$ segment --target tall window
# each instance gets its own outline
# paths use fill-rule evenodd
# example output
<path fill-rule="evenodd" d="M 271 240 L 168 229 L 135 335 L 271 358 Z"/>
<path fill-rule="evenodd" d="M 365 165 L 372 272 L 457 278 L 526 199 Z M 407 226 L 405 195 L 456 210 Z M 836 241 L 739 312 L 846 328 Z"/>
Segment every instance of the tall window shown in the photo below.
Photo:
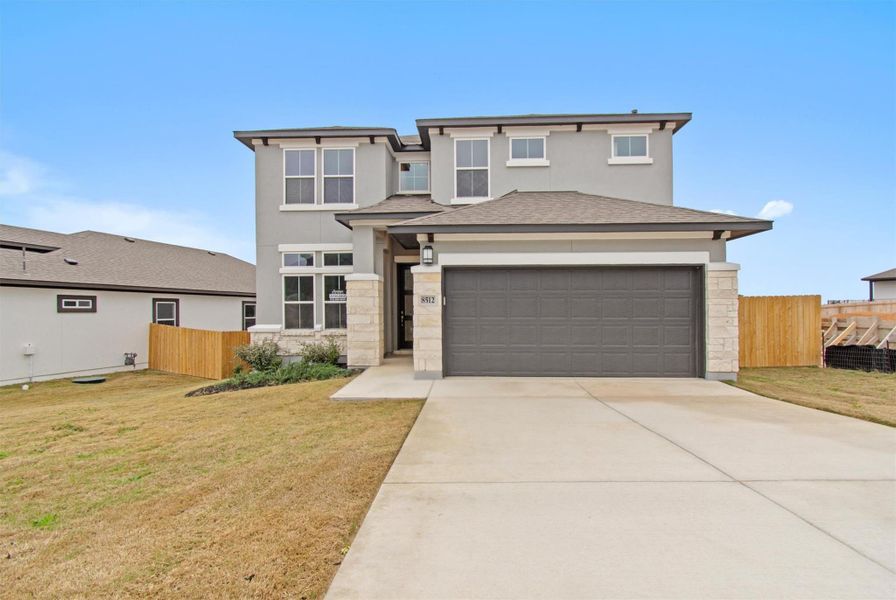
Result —
<path fill-rule="evenodd" d="M 429 192 L 429 180 L 430 164 L 427 162 L 402 162 L 399 166 L 399 192 L 408 193 Z"/>
<path fill-rule="evenodd" d="M 489 194 L 489 139 L 456 139 L 455 144 L 456 176 L 456 198 L 487 198 Z"/>
<path fill-rule="evenodd" d="M 179 299 L 152 298 L 152 303 L 153 313 L 152 311 L 153 323 L 165 325 L 179 326 Z"/>
<path fill-rule="evenodd" d="M 545 137 L 536 137 L 534 138 L 511 138 L 511 154 L 510 158 L 514 160 L 532 160 L 545 158 Z"/>
<path fill-rule="evenodd" d="M 315 166 L 316 161 L 315 150 L 309 149 L 307 150 L 284 150 L 285 204 L 315 204 Z"/>
<path fill-rule="evenodd" d="M 614 135 L 612 139 L 613 145 L 613 157 L 648 157 L 648 151 L 647 135 Z"/>
<path fill-rule="evenodd" d="M 350 204 L 354 202 L 354 149 L 323 149 L 324 177 L 324 195 L 323 200 L 324 204 L 337 203 Z"/>
<path fill-rule="evenodd" d="M 346 328 L 346 320 L 347 316 L 346 305 L 346 301 L 347 295 L 344 275 L 323 275 L 324 289 L 324 327 L 327 329 L 342 329 Z"/>
<path fill-rule="evenodd" d="M 256 302 L 244 301 L 242 304 L 242 329 L 246 330 L 256 324 Z"/>
<path fill-rule="evenodd" d="M 314 329 L 314 275 L 302 275 L 298 276 L 288 275 L 283 277 L 284 309 L 284 329 Z"/>

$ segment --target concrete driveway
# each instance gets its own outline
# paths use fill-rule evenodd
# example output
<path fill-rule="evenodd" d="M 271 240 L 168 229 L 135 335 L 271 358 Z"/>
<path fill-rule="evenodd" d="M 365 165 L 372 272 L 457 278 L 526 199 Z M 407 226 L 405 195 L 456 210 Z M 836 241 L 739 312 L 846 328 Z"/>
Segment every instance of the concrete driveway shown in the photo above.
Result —
<path fill-rule="evenodd" d="M 429 398 L 377 496 L 330 589 L 328 598 L 830 598 L 893 598 L 896 593 L 896 433 L 892 428 L 766 399 L 720 383 L 695 380 L 450 378 L 434 383 Z"/>

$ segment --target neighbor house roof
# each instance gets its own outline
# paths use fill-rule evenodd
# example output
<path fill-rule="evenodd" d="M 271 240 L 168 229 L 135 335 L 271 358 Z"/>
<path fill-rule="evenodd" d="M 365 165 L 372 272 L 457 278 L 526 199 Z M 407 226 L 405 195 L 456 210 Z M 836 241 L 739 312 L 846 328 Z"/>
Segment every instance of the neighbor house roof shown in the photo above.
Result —
<path fill-rule="evenodd" d="M 255 296 L 255 268 L 252 264 L 222 253 L 91 231 L 64 234 L 0 224 L 0 284 L 35 287 L 65 287 L 79 289 L 112 289 L 240 296 Z"/>
<path fill-rule="evenodd" d="M 691 120 L 691 113 L 633 113 L 591 114 L 536 114 L 493 116 L 478 116 L 417 119 L 416 124 L 418 135 L 399 135 L 394 128 L 341 126 L 233 131 L 234 137 L 254 151 L 252 139 L 261 140 L 266 146 L 269 139 L 302 139 L 368 137 L 373 142 L 378 137 L 385 137 L 394 151 L 418 151 L 430 149 L 430 129 L 486 127 L 529 126 L 574 125 L 579 131 L 585 125 L 608 124 L 658 123 L 661 130 L 670 123 L 674 123 L 674 134 Z"/>
<path fill-rule="evenodd" d="M 863 281 L 889 281 L 896 280 L 896 267 L 879 273 L 867 276 L 862 278 Z"/>
<path fill-rule="evenodd" d="M 389 232 L 400 233 L 472 232 L 600 232 L 661 231 L 732 231 L 731 239 L 772 228 L 772 222 L 692 209 L 593 195 L 572 191 L 521 192 L 514 191 L 496 199 L 466 206 L 442 213 L 415 218 L 389 227 Z"/>

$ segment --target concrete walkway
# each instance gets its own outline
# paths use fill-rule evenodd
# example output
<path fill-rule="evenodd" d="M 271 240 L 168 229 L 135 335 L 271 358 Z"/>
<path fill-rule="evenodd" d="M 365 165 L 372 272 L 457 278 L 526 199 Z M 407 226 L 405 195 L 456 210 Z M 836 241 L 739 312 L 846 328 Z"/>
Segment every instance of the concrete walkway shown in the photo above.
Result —
<path fill-rule="evenodd" d="M 331 396 L 331 400 L 352 400 L 356 401 L 394 399 L 426 399 L 432 386 L 432 381 L 414 379 L 413 365 L 411 356 L 385 358 L 383 365 L 368 368 L 361 374 Z"/>
<path fill-rule="evenodd" d="M 427 402 L 379 492 L 328 593 L 328 598 L 894 598 L 896 589 L 896 431 L 886 427 L 767 399 L 719 383 L 694 380 L 449 379 L 434 382 Z"/>

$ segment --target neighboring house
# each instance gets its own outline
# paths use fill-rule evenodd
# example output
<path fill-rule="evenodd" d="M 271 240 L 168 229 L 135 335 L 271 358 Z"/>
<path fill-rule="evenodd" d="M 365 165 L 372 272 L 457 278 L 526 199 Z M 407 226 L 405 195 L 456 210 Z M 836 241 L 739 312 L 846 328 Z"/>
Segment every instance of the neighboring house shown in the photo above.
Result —
<path fill-rule="evenodd" d="M 726 242 L 772 228 L 772 222 L 673 207 L 672 137 L 690 121 L 690 113 L 631 115 L 540 115 L 427 119 L 417 120 L 418 136 L 400 136 L 391 128 L 335 127 L 234 132 L 236 138 L 255 152 L 256 196 L 258 324 L 251 329 L 253 340 L 274 339 L 291 355 L 301 343 L 327 335 L 340 336 L 351 366 L 379 365 L 385 354 L 411 350 L 417 378 L 453 375 L 695 376 L 720 379 L 735 377 L 738 370 L 737 265 L 726 262 Z"/>
<path fill-rule="evenodd" d="M 896 267 L 876 274 L 863 277 L 862 281 L 869 281 L 869 301 L 889 299 L 896 299 Z"/>
<path fill-rule="evenodd" d="M 66 234 L 0 225 L 0 384 L 49 379 L 147 367 L 149 323 L 217 330 L 235 330 L 254 325 L 255 270 L 253 265 L 225 254 L 90 231 Z M 133 367 L 125 364 L 125 353 L 136 353 Z"/>

